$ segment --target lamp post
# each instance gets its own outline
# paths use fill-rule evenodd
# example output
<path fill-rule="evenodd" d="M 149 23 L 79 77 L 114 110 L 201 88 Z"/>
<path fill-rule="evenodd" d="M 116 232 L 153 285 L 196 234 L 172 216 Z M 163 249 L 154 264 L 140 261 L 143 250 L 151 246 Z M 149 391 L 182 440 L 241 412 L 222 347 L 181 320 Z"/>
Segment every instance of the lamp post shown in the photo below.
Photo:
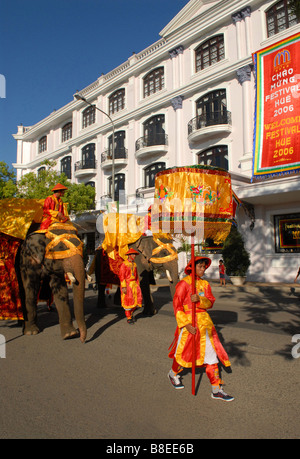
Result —
<path fill-rule="evenodd" d="M 77 93 L 73 96 L 78 100 L 80 100 L 91 106 L 96 108 L 99 111 L 108 117 L 112 125 L 112 132 L 113 130 L 112 139 L 112 196 L 114 202 L 115 200 L 115 160 L 114 141 L 114 135 L 115 131 L 114 124 L 109 114 L 105 112 L 96 106 L 87 101 L 84 97 Z"/>

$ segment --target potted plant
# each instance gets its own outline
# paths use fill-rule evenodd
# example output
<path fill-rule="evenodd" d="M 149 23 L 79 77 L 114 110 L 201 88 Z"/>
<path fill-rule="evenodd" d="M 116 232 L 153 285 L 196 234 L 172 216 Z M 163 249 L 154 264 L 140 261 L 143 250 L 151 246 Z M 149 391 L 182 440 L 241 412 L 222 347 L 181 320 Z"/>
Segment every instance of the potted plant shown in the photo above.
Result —
<path fill-rule="evenodd" d="M 227 238 L 224 243 L 222 251 L 223 260 L 226 268 L 226 272 L 229 277 L 234 285 L 241 285 L 245 283 L 246 277 L 246 273 L 250 265 L 250 256 L 248 252 L 245 247 L 243 237 L 239 232 L 236 226 L 232 225 L 231 230 Z"/>

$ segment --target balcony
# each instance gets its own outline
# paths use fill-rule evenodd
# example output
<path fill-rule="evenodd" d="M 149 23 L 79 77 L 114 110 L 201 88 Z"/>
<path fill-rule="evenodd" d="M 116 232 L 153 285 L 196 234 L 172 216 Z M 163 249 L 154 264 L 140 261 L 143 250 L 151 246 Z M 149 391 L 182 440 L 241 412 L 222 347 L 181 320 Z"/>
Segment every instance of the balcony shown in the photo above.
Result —
<path fill-rule="evenodd" d="M 138 158 L 150 156 L 156 153 L 161 154 L 165 154 L 168 150 L 168 137 L 165 133 L 161 133 L 153 135 L 141 137 L 136 141 L 135 148 L 135 154 L 136 158 Z"/>
<path fill-rule="evenodd" d="M 126 148 L 122 147 L 117 147 L 114 152 L 114 162 L 115 166 L 126 166 L 128 163 L 128 151 Z M 113 150 L 109 149 L 104 151 L 101 155 L 101 168 L 104 169 L 108 169 L 112 167 L 112 151 Z"/>
<path fill-rule="evenodd" d="M 97 161 L 93 159 L 82 161 L 77 161 L 75 164 L 75 177 L 82 177 L 96 174 L 97 165 Z"/>
<path fill-rule="evenodd" d="M 227 135 L 232 132 L 231 117 L 231 112 L 227 111 L 220 112 L 215 112 L 208 115 L 200 115 L 192 119 L 188 124 L 188 139 L 190 143 L 196 142 L 200 140 L 206 140 L 213 137 L 217 135 Z"/>

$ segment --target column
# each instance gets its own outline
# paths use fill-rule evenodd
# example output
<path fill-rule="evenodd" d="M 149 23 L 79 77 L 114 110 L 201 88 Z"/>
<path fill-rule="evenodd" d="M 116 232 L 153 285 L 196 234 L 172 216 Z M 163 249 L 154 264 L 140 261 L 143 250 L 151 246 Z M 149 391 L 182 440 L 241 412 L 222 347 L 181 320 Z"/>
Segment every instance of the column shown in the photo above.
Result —
<path fill-rule="evenodd" d="M 242 56 L 242 46 L 241 29 L 241 25 L 242 17 L 241 12 L 237 12 L 237 13 L 232 14 L 232 20 L 236 27 L 236 32 L 237 52 L 237 59 L 240 59 Z"/>
<path fill-rule="evenodd" d="M 244 20 L 245 24 L 245 28 L 246 44 L 246 51 L 247 55 L 251 54 L 251 32 L 250 25 L 251 7 L 249 6 L 241 10 L 241 15 Z"/>
<path fill-rule="evenodd" d="M 171 100 L 171 103 L 176 113 L 176 134 L 175 155 L 175 165 L 178 166 L 182 164 L 182 160 L 183 140 L 183 136 L 182 115 L 182 107 L 184 96 L 177 96 Z"/>
<path fill-rule="evenodd" d="M 252 148 L 253 126 L 252 112 L 251 99 L 251 70 L 252 70 L 250 65 L 247 65 L 237 70 L 236 72 L 238 81 L 242 86 L 242 94 L 243 116 L 243 142 L 244 148 L 243 155 L 252 155 Z"/>

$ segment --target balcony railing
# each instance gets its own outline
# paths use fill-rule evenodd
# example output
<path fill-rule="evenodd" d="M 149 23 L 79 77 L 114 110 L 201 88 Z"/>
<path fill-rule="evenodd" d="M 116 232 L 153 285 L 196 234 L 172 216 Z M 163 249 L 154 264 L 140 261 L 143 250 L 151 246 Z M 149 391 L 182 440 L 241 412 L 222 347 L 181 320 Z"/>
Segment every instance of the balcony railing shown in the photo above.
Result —
<path fill-rule="evenodd" d="M 114 158 L 117 159 L 127 159 L 128 157 L 128 151 L 126 148 L 122 147 L 119 147 L 115 149 L 114 154 Z M 101 154 L 101 161 L 102 163 L 108 160 L 112 160 L 112 150 L 110 149 L 106 150 Z"/>
<path fill-rule="evenodd" d="M 231 126 L 231 112 L 229 111 L 223 111 L 221 112 L 215 112 L 208 115 L 207 114 L 201 115 L 198 116 L 189 121 L 188 126 L 188 133 L 189 135 L 194 132 L 202 128 L 224 124 L 230 124 Z"/>
<path fill-rule="evenodd" d="M 143 148 L 148 147 L 159 145 L 168 145 L 168 136 L 163 133 L 159 133 L 154 135 L 148 136 L 144 136 L 138 139 L 135 144 L 135 150 L 137 151 Z"/>
<path fill-rule="evenodd" d="M 97 167 L 97 162 L 95 159 L 91 159 L 89 160 L 81 161 L 77 161 L 75 164 L 75 172 L 80 170 L 87 169 L 96 169 Z"/>

